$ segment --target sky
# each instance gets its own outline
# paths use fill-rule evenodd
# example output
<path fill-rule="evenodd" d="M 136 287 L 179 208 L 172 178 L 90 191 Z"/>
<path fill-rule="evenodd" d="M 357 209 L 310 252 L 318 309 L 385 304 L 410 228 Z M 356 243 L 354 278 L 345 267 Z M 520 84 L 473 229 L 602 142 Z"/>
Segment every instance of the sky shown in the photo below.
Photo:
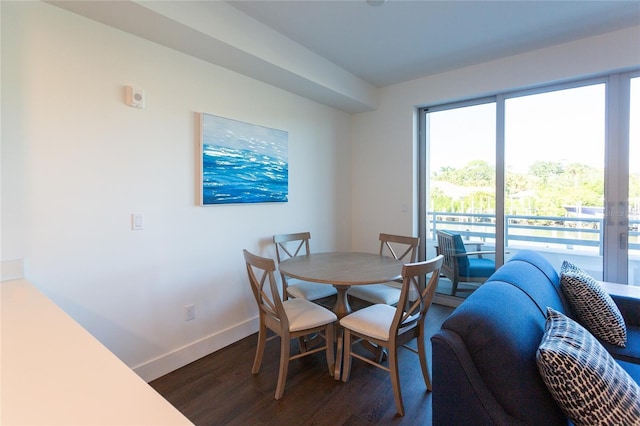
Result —
<path fill-rule="evenodd" d="M 537 161 L 577 162 L 604 169 L 605 111 L 605 84 L 587 86 L 506 99 L 505 104 L 505 152 L 507 165 L 515 171 L 526 172 L 531 164 Z M 462 167 L 470 161 L 480 159 L 495 165 L 495 104 L 491 103 L 431 113 L 430 117 L 431 141 L 430 148 L 432 172 L 443 166 Z M 640 117 L 640 78 L 634 78 L 632 82 L 631 94 L 632 120 L 631 136 L 632 142 L 630 166 L 633 172 L 640 172 L 640 136 L 638 130 L 638 120 L 632 117 Z"/>

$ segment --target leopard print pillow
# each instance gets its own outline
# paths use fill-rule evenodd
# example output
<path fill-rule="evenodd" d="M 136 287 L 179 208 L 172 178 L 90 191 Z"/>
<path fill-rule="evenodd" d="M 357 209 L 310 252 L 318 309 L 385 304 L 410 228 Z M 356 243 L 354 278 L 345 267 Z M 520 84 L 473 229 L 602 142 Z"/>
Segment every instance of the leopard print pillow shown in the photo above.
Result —
<path fill-rule="evenodd" d="M 577 426 L 602 424 L 613 425 L 640 425 L 640 387 L 628 373 L 616 362 L 602 345 L 581 325 L 551 308 L 547 308 L 547 320 L 545 326 L 545 332 L 536 354 L 537 366 L 545 384 L 562 410 Z"/>

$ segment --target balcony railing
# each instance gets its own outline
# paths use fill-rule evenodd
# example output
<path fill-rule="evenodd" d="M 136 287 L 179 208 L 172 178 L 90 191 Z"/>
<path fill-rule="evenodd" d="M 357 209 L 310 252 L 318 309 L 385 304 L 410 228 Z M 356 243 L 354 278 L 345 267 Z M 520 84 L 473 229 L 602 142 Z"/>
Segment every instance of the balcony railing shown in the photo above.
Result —
<path fill-rule="evenodd" d="M 604 219 L 596 217 L 525 216 L 518 215 L 505 215 L 505 248 L 513 245 L 566 250 L 582 250 L 603 255 L 604 227 Z M 465 239 L 470 239 L 488 242 L 495 242 L 495 216 L 488 214 L 481 214 L 438 212 L 429 212 L 430 237 L 435 240 L 436 230 L 448 230 L 457 232 Z M 628 244 L 630 255 L 640 256 L 640 220 L 629 219 Z"/>

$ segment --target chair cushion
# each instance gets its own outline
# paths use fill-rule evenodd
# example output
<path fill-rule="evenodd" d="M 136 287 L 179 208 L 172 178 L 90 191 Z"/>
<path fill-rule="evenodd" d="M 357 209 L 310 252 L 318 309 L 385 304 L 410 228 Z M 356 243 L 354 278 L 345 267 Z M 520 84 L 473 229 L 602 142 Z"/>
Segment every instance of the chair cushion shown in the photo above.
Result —
<path fill-rule="evenodd" d="M 457 258 L 458 262 L 458 273 L 460 276 L 473 277 L 490 277 L 496 270 L 494 260 L 485 258 L 478 258 L 471 256 L 460 256 Z M 463 241 L 460 234 L 452 234 L 453 237 L 456 254 L 463 254 L 467 252 Z"/>
<path fill-rule="evenodd" d="M 380 304 L 395 305 L 398 303 L 401 291 L 400 289 L 401 284 L 397 283 L 392 283 L 400 287 L 396 287 L 390 283 L 388 284 L 377 284 L 353 286 L 349 287 L 348 294 L 350 295 L 374 304 Z"/>
<path fill-rule="evenodd" d="M 282 302 L 289 322 L 289 328 L 291 332 L 318 327 L 324 325 L 331 323 L 337 320 L 337 316 L 329 310 L 305 299 L 299 298 L 295 298 Z"/>
<path fill-rule="evenodd" d="M 615 303 L 599 283 L 583 270 L 569 262 L 564 261 L 561 268 L 561 288 L 573 309 L 579 322 L 598 338 L 606 342 L 622 347 L 626 345 L 627 336 L 625 323 L 621 313 Z"/>
<path fill-rule="evenodd" d="M 560 407 L 576 425 L 614 424 L 635 425 L 640 424 L 640 387 L 626 371 L 616 363 L 603 346 L 581 325 L 549 307 L 544 336 L 536 354 L 537 365 L 545 383 Z"/>
<path fill-rule="evenodd" d="M 469 256 L 459 256 L 458 259 L 458 274 L 462 276 L 471 276 L 469 273 Z M 466 253 L 466 248 L 461 237 L 461 235 L 457 234 L 452 234 L 453 239 L 456 252 L 456 254 L 462 254 Z"/>
<path fill-rule="evenodd" d="M 483 258 L 479 258 L 467 257 L 468 261 L 468 275 L 466 274 L 464 275 L 471 277 L 489 277 L 496 271 L 495 265 L 495 261 L 491 259 Z"/>
<path fill-rule="evenodd" d="M 333 285 L 309 282 L 295 279 L 287 279 L 287 292 L 291 297 L 309 300 L 315 300 L 331 296 L 337 293 L 337 290 L 332 286 Z"/>
<path fill-rule="evenodd" d="M 396 312 L 396 308 L 385 304 L 377 304 L 359 310 L 348 315 L 340 320 L 340 325 L 346 328 L 380 340 L 389 340 L 389 332 L 394 316 Z"/>

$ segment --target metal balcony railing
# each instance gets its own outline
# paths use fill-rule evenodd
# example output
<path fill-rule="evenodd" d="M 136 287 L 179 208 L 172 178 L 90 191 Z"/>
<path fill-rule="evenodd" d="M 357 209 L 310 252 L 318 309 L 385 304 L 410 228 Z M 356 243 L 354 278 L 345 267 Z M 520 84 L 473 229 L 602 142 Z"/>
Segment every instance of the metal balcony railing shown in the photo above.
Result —
<path fill-rule="evenodd" d="M 602 255 L 604 236 L 604 219 L 595 217 L 525 216 L 521 215 L 505 215 L 505 248 L 513 245 L 566 250 L 584 250 Z M 488 214 L 454 213 L 449 212 L 428 212 L 430 230 L 430 239 L 435 240 L 436 230 L 449 230 L 461 234 L 464 239 L 478 240 L 490 243 L 495 241 L 495 216 Z M 640 256 L 640 220 L 629 219 L 628 242 L 630 255 Z"/>

